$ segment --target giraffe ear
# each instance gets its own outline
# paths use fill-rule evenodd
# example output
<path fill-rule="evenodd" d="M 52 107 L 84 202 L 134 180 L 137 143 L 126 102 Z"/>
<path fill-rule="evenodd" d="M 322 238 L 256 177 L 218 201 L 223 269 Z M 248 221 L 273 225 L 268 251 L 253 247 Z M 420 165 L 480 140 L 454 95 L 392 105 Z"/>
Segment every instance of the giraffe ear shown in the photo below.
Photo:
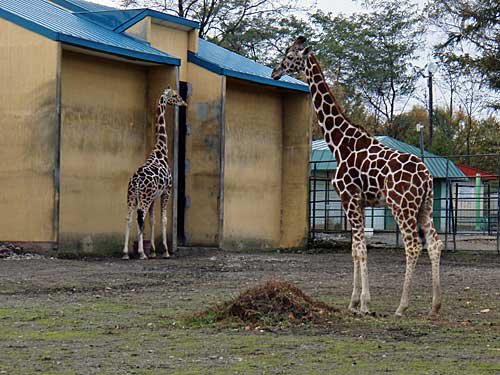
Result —
<path fill-rule="evenodd" d="M 171 86 L 169 84 L 167 87 L 168 90 L 171 90 Z"/>

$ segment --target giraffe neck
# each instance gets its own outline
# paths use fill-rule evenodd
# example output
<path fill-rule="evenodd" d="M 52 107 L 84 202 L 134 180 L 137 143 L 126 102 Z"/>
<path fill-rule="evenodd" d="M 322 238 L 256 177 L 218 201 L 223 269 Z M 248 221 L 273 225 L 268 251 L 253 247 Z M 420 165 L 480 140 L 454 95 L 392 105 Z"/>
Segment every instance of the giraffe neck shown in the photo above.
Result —
<path fill-rule="evenodd" d="M 318 120 L 318 124 L 322 131 L 324 138 L 330 149 L 334 154 L 337 161 L 344 160 L 354 151 L 361 149 L 371 142 L 372 138 L 367 131 L 360 126 L 353 124 L 344 114 L 325 80 L 321 67 L 314 54 L 310 53 L 307 58 L 304 69 Z M 358 145 L 357 140 L 361 140 Z"/>
<path fill-rule="evenodd" d="M 157 113 L 156 125 L 155 134 L 155 146 L 153 151 L 159 160 L 168 160 L 167 136 L 166 123 L 166 103 L 161 101 L 161 98 L 159 104 L 158 102 Z"/>

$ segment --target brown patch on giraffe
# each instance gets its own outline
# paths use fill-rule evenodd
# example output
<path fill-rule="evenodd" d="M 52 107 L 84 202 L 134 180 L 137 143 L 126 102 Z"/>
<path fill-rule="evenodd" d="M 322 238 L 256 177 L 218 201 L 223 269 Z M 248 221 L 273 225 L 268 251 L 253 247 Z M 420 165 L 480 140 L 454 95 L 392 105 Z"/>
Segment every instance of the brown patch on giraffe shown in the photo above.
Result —
<path fill-rule="evenodd" d="M 316 108 L 320 109 L 321 107 L 322 102 L 322 98 L 320 94 L 316 94 L 314 97 L 314 102 L 315 108 Z"/>
<path fill-rule="evenodd" d="M 356 143 L 356 148 L 359 149 L 366 149 L 370 146 L 371 142 L 371 141 L 367 136 L 363 135 L 362 135 L 360 139 L 359 137 Z"/>
<path fill-rule="evenodd" d="M 324 95 L 324 101 L 328 103 L 333 105 L 334 103 L 334 101 L 330 93 L 329 92 Z M 336 107 L 334 105 L 332 108 L 332 114 L 334 114 L 336 116 L 338 113 L 338 111 Z M 337 113 L 334 112 L 337 111 Z"/>
<path fill-rule="evenodd" d="M 355 134 L 356 130 L 354 127 L 350 127 L 345 131 L 345 135 L 348 137 L 352 137 Z"/>
<path fill-rule="evenodd" d="M 413 162 L 409 162 L 403 165 L 404 170 L 405 170 L 411 173 L 415 173 L 417 168 L 416 164 Z"/>
<path fill-rule="evenodd" d="M 406 163 L 410 158 L 411 155 L 407 154 L 402 154 L 398 156 L 398 158 L 402 163 Z"/>
<path fill-rule="evenodd" d="M 335 116 L 339 115 L 339 111 L 336 105 L 333 105 L 332 108 L 332 109 L 331 113 Z M 331 101 L 332 100 L 330 104 L 331 104 L 335 104 L 332 98 L 330 97 Z"/>
<path fill-rule="evenodd" d="M 318 66 L 317 65 L 313 65 L 312 68 L 312 72 L 313 70 L 314 75 L 318 75 L 322 76 L 321 72 Z"/>
<path fill-rule="evenodd" d="M 326 103 L 324 103 L 322 107 L 325 114 L 325 115 L 329 115 L 331 112 L 331 106 Z"/>
<path fill-rule="evenodd" d="M 339 129 L 335 129 L 332 133 L 332 139 L 334 144 L 340 144 L 342 138 L 342 134 L 340 130 Z"/>
<path fill-rule="evenodd" d="M 337 116 L 336 118 L 335 116 L 335 125 L 339 127 L 344 121 L 344 120 L 341 116 Z"/>
<path fill-rule="evenodd" d="M 324 81 L 320 83 L 319 82 L 318 87 L 319 91 L 323 94 L 326 94 L 329 90 L 328 86 Z"/>
<path fill-rule="evenodd" d="M 327 118 L 326 116 L 325 123 L 326 128 L 329 132 L 332 128 L 333 129 L 334 124 L 333 117 L 329 116 Z"/>
<path fill-rule="evenodd" d="M 319 75 L 314 75 L 313 78 L 314 83 L 316 83 L 316 84 L 322 81 L 324 79 Z"/>
<path fill-rule="evenodd" d="M 330 142 L 330 135 L 329 133 L 325 133 L 324 136 L 324 138 L 327 144 L 331 143 Z"/>
<path fill-rule="evenodd" d="M 324 115 L 323 110 L 322 112 L 321 110 L 317 112 L 318 121 L 321 123 L 323 123 L 325 118 L 325 113 Z"/>

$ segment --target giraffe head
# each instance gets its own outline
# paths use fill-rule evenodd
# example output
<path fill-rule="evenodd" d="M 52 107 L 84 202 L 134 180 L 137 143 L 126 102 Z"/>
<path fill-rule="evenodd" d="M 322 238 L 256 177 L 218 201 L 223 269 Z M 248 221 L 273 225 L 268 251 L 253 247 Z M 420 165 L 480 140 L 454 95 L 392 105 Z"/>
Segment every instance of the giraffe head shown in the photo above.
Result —
<path fill-rule="evenodd" d="M 161 103 L 163 104 L 177 106 L 187 106 L 187 104 L 177 92 L 168 85 L 168 87 L 167 88 L 163 90 L 160 100 Z"/>
<path fill-rule="evenodd" d="M 285 56 L 281 62 L 278 66 L 274 68 L 271 75 L 273 79 L 277 80 L 281 78 L 284 74 L 295 73 L 302 73 L 305 68 L 305 61 L 308 55 L 311 51 L 311 47 L 305 47 L 304 44 L 306 42 L 306 38 L 300 35 L 291 46 L 286 49 Z"/>

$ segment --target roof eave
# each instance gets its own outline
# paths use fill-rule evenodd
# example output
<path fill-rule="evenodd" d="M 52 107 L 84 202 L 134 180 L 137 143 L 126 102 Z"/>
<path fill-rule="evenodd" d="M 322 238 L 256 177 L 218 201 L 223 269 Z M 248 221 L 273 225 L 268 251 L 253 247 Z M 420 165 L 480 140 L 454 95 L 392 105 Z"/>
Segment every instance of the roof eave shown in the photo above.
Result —
<path fill-rule="evenodd" d="M 270 86 L 279 87 L 286 89 L 304 92 L 310 93 L 308 86 L 296 84 L 284 81 L 278 81 L 271 78 L 267 78 L 224 68 L 200 57 L 195 53 L 189 50 L 188 55 L 188 61 L 193 63 L 217 74 L 231 77 L 245 80 L 253 82 Z"/>
<path fill-rule="evenodd" d="M 36 33 L 44 36 L 52 40 L 80 46 L 128 58 L 163 64 L 166 64 L 179 66 L 181 63 L 180 59 L 173 57 L 159 55 L 155 55 L 123 48 L 108 45 L 56 32 L 27 19 L 6 11 L 0 8 L 0 17 Z"/>
<path fill-rule="evenodd" d="M 80 46 L 124 57 L 145 61 L 178 66 L 182 65 L 180 59 L 168 56 L 156 55 L 138 51 L 131 50 L 113 46 L 95 42 L 71 36 L 63 34 L 59 34 L 59 41 Z"/>
<path fill-rule="evenodd" d="M 156 11 L 149 9 L 144 9 L 143 11 L 125 22 L 114 29 L 114 31 L 119 33 L 123 32 L 142 20 L 148 16 L 170 22 L 174 23 L 194 29 L 199 29 L 199 22 L 193 21 L 179 17 L 174 16 L 164 13 Z"/>

